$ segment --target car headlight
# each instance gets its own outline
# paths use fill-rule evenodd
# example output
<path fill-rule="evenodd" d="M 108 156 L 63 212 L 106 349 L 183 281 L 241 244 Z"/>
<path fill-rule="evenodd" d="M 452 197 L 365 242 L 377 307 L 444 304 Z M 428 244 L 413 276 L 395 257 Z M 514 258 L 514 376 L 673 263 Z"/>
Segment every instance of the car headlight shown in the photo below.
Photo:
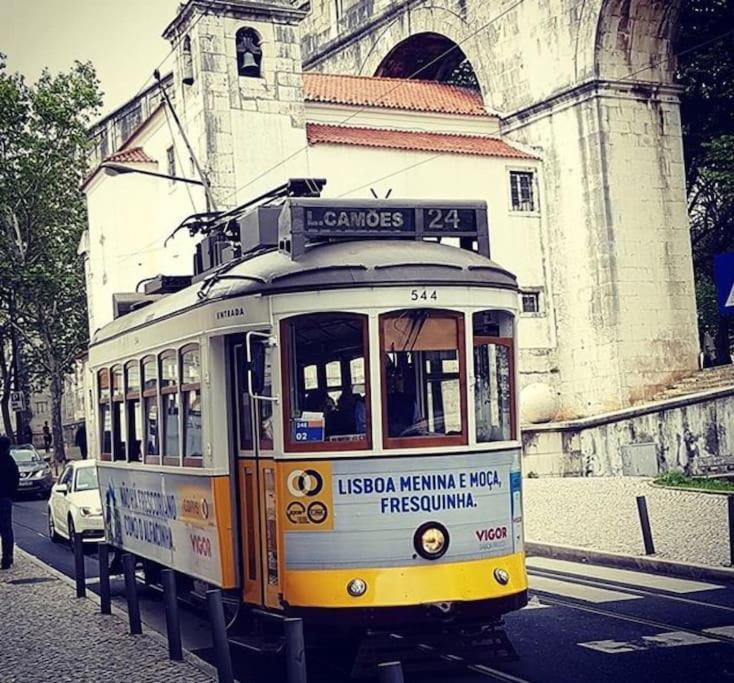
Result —
<path fill-rule="evenodd" d="M 46 473 L 45 469 L 40 469 L 42 470 L 37 470 L 33 475 L 34 478 L 42 478 Z"/>
<path fill-rule="evenodd" d="M 101 515 L 102 511 L 101 507 L 95 507 L 84 506 L 80 507 L 81 516 L 90 516 Z"/>
<path fill-rule="evenodd" d="M 448 548 L 449 544 L 449 536 L 448 531 L 442 524 L 435 522 L 430 522 L 420 526 L 416 531 L 414 535 L 414 546 L 418 554 L 423 558 L 432 560 L 437 559 L 444 555 Z"/>

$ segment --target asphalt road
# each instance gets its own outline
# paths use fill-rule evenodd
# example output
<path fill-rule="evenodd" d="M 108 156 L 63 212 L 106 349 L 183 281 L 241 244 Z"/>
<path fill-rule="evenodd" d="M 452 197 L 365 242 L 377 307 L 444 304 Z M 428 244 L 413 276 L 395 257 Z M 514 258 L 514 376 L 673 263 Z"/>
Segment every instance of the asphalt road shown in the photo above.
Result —
<path fill-rule="evenodd" d="M 406 683 L 430 683 L 437 681 L 472 683 L 494 680 L 516 683 L 570 683 L 592 681 L 596 683 L 651 681 L 711 683 L 734 682 L 734 587 L 638 572 L 625 571 L 539 558 L 528 558 L 532 600 L 529 607 L 505 617 L 505 631 L 518 656 L 515 661 L 495 657 L 488 649 L 468 655 L 449 644 L 403 640 L 400 646 L 411 652 L 421 671 L 406 671 Z M 73 557 L 67 543 L 54 544 L 47 538 L 46 501 L 24 500 L 14 505 L 15 540 L 21 548 L 65 574 L 73 576 Z M 182 614 L 184 646 L 210 660 L 208 627 L 203 613 L 185 608 Z M 275 683 L 283 677 L 274 661 L 255 660 L 234 650 L 236 674 L 243 681 Z M 309 679 L 318 683 L 339 683 L 346 678 L 329 666 L 329 652 L 309 652 Z M 148 627 L 164 632 L 161 600 L 157 590 L 141 590 L 143 618 Z M 93 550 L 85 556 L 89 590 L 96 589 L 97 563 Z M 112 583 L 116 602 L 123 607 L 122 585 L 119 580 Z M 401 642 L 399 632 L 393 638 Z"/>

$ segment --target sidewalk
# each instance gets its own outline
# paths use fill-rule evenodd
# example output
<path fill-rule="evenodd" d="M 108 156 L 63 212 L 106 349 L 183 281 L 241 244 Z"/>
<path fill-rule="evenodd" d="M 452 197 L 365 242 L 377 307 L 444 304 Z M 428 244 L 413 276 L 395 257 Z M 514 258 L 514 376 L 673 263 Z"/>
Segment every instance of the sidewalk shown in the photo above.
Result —
<path fill-rule="evenodd" d="M 586 549 L 640 556 L 645 555 L 635 497 L 645 495 L 657 558 L 714 567 L 729 566 L 729 540 L 726 496 L 665 489 L 650 486 L 649 479 L 634 477 L 591 477 L 583 478 L 524 479 L 525 532 L 528 542 L 574 546 Z"/>
<path fill-rule="evenodd" d="M 77 599 L 73 587 L 29 558 L 22 552 L 17 552 L 15 565 L 9 570 L 0 572 L 0 668 L 3 683 L 98 683 L 103 680 L 118 681 L 127 680 L 136 683 L 210 683 L 215 680 L 188 662 L 170 662 L 165 644 L 149 634 L 130 636 L 126 619 L 119 615 L 102 616 L 98 605 L 90 599 Z"/>

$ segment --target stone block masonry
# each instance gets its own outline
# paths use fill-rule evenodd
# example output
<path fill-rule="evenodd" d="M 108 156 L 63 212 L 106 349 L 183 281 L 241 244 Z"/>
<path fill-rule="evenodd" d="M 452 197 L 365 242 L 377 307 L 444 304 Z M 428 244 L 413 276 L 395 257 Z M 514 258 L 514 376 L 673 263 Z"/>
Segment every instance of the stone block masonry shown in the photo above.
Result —
<path fill-rule="evenodd" d="M 133 681 L 137 683 L 211 683 L 214 679 L 188 662 L 170 662 L 165 644 L 147 635 L 129 636 L 127 622 L 119 615 L 102 616 L 96 604 L 88 599 L 76 599 L 73 588 L 19 551 L 14 567 L 0 574 L 0 604 L 2 608 L 2 645 L 0 649 L 0 679 L 5 683 L 57 683 L 63 680 L 78 683 L 98 683 L 102 681 Z"/>

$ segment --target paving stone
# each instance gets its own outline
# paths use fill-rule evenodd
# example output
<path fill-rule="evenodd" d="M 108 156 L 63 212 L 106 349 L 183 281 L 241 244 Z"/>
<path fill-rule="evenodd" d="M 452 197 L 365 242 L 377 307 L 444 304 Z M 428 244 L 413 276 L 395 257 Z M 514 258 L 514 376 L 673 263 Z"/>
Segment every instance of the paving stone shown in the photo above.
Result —
<path fill-rule="evenodd" d="M 214 680 L 202 671 L 186 662 L 170 662 L 165 646 L 144 633 L 136 636 L 129 636 L 126 620 L 117 615 L 102 616 L 96 604 L 87 599 L 76 599 L 73 588 L 19 553 L 11 570 L 0 572 L 0 680 L 4 683 L 98 683 L 104 680 L 140 683 L 208 683 Z M 43 582 L 19 583 L 12 582 L 32 578 L 51 579 Z"/>

